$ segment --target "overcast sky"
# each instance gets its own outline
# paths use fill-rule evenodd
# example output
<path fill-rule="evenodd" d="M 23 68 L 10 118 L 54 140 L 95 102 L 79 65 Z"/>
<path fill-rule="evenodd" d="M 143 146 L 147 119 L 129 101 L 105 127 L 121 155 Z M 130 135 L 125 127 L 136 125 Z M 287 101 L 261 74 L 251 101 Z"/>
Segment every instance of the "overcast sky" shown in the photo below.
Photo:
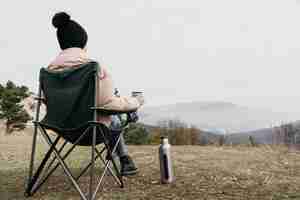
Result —
<path fill-rule="evenodd" d="M 45 1 L 19 1 L 11 0 L 2 2 L 0 15 L 1 21 L 1 33 L 0 42 L 1 64 L 0 82 L 4 83 L 9 79 L 18 83 L 28 85 L 32 90 L 36 91 L 38 72 L 41 67 L 45 67 L 60 51 L 56 38 L 55 31 L 51 24 L 51 17 L 58 11 L 67 11 L 73 19 L 85 27 L 89 35 L 88 50 L 92 58 L 97 59 L 111 71 L 115 84 L 125 96 L 132 90 L 143 90 L 147 99 L 147 105 L 167 104 L 184 101 L 229 101 L 234 103 L 251 107 L 262 107 L 278 111 L 300 112 L 300 95 L 299 91 L 300 81 L 300 1 L 294 0 L 161 0 L 88 1 L 61 1 L 57 0 Z"/>

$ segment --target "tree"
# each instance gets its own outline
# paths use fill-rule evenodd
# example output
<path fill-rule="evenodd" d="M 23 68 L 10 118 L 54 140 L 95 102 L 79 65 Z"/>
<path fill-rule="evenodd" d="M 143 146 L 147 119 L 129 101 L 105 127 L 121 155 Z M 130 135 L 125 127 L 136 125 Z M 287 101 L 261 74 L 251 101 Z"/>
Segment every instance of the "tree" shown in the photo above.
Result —
<path fill-rule="evenodd" d="M 124 136 L 125 138 L 126 143 L 136 145 L 143 145 L 148 144 L 151 142 L 150 139 L 149 132 L 143 125 L 139 124 L 130 124 L 128 130 L 126 130 L 126 132 Z"/>
<path fill-rule="evenodd" d="M 191 136 L 190 134 L 191 140 L 191 144 L 194 145 L 198 145 L 200 144 L 200 140 L 199 142 L 201 136 L 201 132 L 200 131 L 196 126 L 192 125 L 190 128 L 190 132 Z"/>
<path fill-rule="evenodd" d="M 220 135 L 218 140 L 218 144 L 219 146 L 223 146 L 225 143 L 225 135 Z"/>
<path fill-rule="evenodd" d="M 169 120 L 160 121 L 159 120 L 158 125 L 160 127 L 155 130 L 155 134 L 152 134 L 154 137 L 152 141 L 155 141 L 152 143 L 157 143 L 157 140 L 159 136 L 164 136 L 169 138 L 169 142 L 173 145 L 197 145 L 201 142 L 199 142 L 200 138 L 200 130 L 194 126 L 193 125 L 189 127 L 186 123 L 178 119 L 171 119 Z"/>
<path fill-rule="evenodd" d="M 5 86 L 0 85 L 0 119 L 4 119 L 5 120 L 6 130 L 6 134 L 8 134 L 17 129 L 21 130 L 25 128 L 25 124 L 27 121 L 31 119 L 31 118 L 21 104 L 22 100 L 29 96 L 29 91 L 27 87 L 25 86 L 16 86 L 12 81 L 8 81 Z"/>

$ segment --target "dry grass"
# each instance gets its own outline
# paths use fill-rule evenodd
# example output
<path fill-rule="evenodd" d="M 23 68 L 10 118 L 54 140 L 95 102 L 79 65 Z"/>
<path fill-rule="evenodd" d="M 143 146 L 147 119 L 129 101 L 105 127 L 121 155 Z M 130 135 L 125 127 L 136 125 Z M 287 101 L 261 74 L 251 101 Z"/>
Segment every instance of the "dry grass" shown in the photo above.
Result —
<path fill-rule="evenodd" d="M 125 188 L 121 189 L 109 181 L 105 184 L 102 192 L 99 192 L 98 199 L 196 199 L 215 200 L 219 199 L 232 200 L 275 200 L 296 199 L 300 200 L 300 153 L 287 151 L 285 148 L 272 148 L 269 146 L 262 146 L 257 148 L 239 147 L 222 147 L 172 146 L 172 154 L 174 162 L 174 168 L 176 179 L 174 183 L 169 185 L 161 185 L 159 181 L 158 146 L 130 146 L 130 152 L 141 171 L 138 175 L 125 179 Z M 23 196 L 24 188 L 24 178 L 27 171 L 31 145 L 31 138 L 26 133 L 22 136 L 0 136 L 0 200 L 25 199 Z M 29 200 L 50 200 L 54 199 L 75 200 L 80 199 L 77 192 L 70 188 L 70 184 L 62 174 L 62 170 L 60 168 L 49 181 L 41 189 L 34 197 L 29 198 Z M 77 151 L 75 158 L 72 160 L 73 170 L 78 171 L 80 162 L 86 162 L 87 158 L 87 154 L 85 150 L 81 151 Z M 89 177 L 83 177 L 80 184 L 84 186 Z"/>

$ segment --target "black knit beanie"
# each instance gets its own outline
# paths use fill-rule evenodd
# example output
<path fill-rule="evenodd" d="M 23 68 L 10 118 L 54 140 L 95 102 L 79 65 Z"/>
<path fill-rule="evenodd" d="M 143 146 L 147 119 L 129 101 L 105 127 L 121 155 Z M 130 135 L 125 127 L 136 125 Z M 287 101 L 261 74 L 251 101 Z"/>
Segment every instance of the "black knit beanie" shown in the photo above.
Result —
<path fill-rule="evenodd" d="M 57 28 L 57 38 L 60 46 L 62 50 L 73 47 L 84 48 L 86 45 L 88 38 L 87 32 L 85 31 L 83 27 L 73 20 L 70 19 L 70 15 L 64 12 L 58 12 L 60 13 L 56 13 L 52 19 L 52 23 L 55 28 Z"/>

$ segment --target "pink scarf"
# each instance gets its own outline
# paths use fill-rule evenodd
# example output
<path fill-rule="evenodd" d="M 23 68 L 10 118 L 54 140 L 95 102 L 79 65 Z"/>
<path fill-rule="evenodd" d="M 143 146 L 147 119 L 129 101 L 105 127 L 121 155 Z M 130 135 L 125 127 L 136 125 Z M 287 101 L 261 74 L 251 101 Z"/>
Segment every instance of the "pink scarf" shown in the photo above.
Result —
<path fill-rule="evenodd" d="M 79 48 L 77 48 L 73 47 L 75 48 L 70 48 L 66 49 L 59 53 L 59 55 L 49 64 L 48 69 L 58 71 L 63 70 L 67 68 L 74 67 L 91 61 L 93 60 L 89 58 L 87 53 L 86 50 Z M 104 69 L 101 66 L 100 68 L 101 72 L 100 73 L 100 79 L 101 79 L 105 78 L 106 74 Z"/>
<path fill-rule="evenodd" d="M 63 50 L 50 64 L 48 68 L 54 70 L 62 69 L 68 67 L 70 67 L 82 64 L 90 61 L 90 59 L 89 59 L 86 51 L 80 48 L 70 48 Z"/>

